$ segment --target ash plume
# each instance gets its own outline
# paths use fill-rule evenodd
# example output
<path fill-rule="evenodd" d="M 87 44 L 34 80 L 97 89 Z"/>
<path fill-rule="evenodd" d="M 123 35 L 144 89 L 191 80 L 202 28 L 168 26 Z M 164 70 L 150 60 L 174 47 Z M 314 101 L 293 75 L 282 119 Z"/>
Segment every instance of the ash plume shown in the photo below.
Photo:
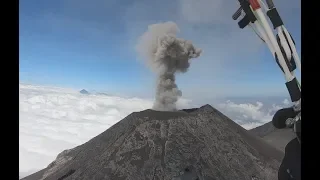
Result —
<path fill-rule="evenodd" d="M 173 22 L 164 22 L 166 23 L 153 24 L 148 26 L 148 30 L 140 37 L 136 47 L 137 52 L 146 63 L 149 68 L 157 75 L 157 83 L 155 101 L 153 107 L 153 109 L 161 111 L 172 111 L 176 110 L 176 103 L 183 93 L 179 90 L 175 80 L 175 74 L 178 72 L 186 73 L 190 65 L 189 59 L 193 58 L 197 58 L 201 54 L 201 50 L 194 47 L 191 41 L 190 41 L 175 37 L 179 30 L 178 26 Z"/>

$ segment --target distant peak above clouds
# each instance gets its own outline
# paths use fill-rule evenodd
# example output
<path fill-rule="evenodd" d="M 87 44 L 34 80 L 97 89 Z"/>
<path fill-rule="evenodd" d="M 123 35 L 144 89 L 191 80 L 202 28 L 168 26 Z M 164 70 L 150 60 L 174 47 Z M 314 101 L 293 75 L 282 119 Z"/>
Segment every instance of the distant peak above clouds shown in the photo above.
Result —
<path fill-rule="evenodd" d="M 79 92 L 82 94 L 89 94 L 89 92 L 87 90 L 83 89 Z"/>

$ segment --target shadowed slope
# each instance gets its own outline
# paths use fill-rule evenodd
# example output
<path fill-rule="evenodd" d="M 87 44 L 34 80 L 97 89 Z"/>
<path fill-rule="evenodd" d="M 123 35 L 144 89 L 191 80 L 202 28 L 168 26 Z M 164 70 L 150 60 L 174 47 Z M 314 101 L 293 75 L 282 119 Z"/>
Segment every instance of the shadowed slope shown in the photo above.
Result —
<path fill-rule="evenodd" d="M 292 129 L 276 129 L 272 124 L 272 122 L 268 122 L 268 123 L 250 130 L 249 131 L 256 135 L 260 137 L 271 145 L 280 150 L 281 150 L 283 153 L 288 142 L 295 138 L 295 134 L 293 133 Z"/>

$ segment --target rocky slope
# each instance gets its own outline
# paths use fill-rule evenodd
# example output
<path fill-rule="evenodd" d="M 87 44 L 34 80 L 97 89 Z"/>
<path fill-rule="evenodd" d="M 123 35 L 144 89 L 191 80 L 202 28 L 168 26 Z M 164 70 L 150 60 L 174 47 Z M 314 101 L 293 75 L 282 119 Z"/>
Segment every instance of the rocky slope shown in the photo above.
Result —
<path fill-rule="evenodd" d="M 174 112 L 163 112 L 147 110 L 131 114 L 88 142 L 70 150 L 65 151 L 59 154 L 56 160 L 43 170 L 24 178 L 24 180 L 104 180 L 195 180 L 277 180 L 277 171 L 283 156 L 282 152 L 273 147 L 235 123 L 211 106 L 207 105 L 197 109 L 193 109 Z"/>

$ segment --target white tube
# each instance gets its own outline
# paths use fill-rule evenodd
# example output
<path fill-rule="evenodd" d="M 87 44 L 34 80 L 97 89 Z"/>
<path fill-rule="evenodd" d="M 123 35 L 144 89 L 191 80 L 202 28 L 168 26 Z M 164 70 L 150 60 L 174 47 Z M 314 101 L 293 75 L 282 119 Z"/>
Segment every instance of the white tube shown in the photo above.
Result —
<path fill-rule="evenodd" d="M 262 37 L 266 43 L 268 47 L 271 52 L 273 57 L 275 58 L 275 51 L 270 41 L 270 40 L 264 30 L 260 23 L 257 21 L 256 21 L 253 23 Z"/>
<path fill-rule="evenodd" d="M 274 48 L 271 43 L 270 40 L 264 30 L 262 26 L 259 22 L 260 21 L 256 21 L 253 23 L 262 37 L 266 43 L 268 47 L 271 52 L 272 55 L 275 59 L 275 52 Z M 292 71 L 291 74 L 293 76 L 295 76 L 294 71 Z"/>
<path fill-rule="evenodd" d="M 284 49 L 289 60 L 291 59 L 291 55 L 292 55 L 293 55 L 295 62 L 300 72 L 301 72 L 301 63 L 300 58 L 298 54 L 295 46 L 291 37 L 289 33 L 283 24 L 280 29 L 279 26 L 277 29 L 280 40 L 280 41 Z M 268 7 L 266 7 L 265 3 L 261 0 L 257 0 L 264 6 L 262 6 L 265 11 L 267 11 L 271 9 Z M 288 40 L 289 44 L 289 45 L 287 43 L 284 36 L 282 38 L 283 33 L 283 31 L 286 36 Z M 291 53 L 289 46 L 290 46 L 292 51 L 292 54 Z M 286 43 L 282 43 L 284 41 L 281 39 L 284 39 Z M 294 76 L 294 74 L 292 71 L 292 75 Z M 273 6 L 274 8 L 274 5 Z"/>
<path fill-rule="evenodd" d="M 290 49 L 290 48 L 284 35 L 281 27 L 282 26 L 276 28 L 276 30 L 277 30 L 281 45 L 283 48 L 285 52 L 287 58 L 290 62 L 292 55 Z"/>
<path fill-rule="evenodd" d="M 282 46 L 285 52 L 286 56 L 289 61 L 290 62 L 292 55 L 290 49 L 290 48 L 285 37 L 281 28 L 281 26 L 276 28 L 277 29 L 280 41 L 280 43 Z M 294 71 L 292 71 L 291 74 L 293 76 L 295 76 Z"/>
<path fill-rule="evenodd" d="M 254 24 L 263 38 L 263 39 L 267 39 L 265 41 L 275 60 L 275 52 L 274 48 L 271 43 L 270 40 L 267 35 L 263 27 L 262 26 L 261 21 L 258 20 L 261 20 L 257 17 L 257 21 L 254 22 Z M 294 76 L 295 76 L 294 72 L 292 70 L 291 75 Z M 258 16 L 256 14 L 254 15 Z"/>
<path fill-rule="evenodd" d="M 295 78 L 294 77 L 290 72 L 287 66 L 284 58 L 282 54 L 278 44 L 275 37 L 274 36 L 273 32 L 267 21 L 267 20 L 262 11 L 260 7 L 259 9 L 256 9 L 255 11 L 257 14 L 265 30 L 267 35 L 269 38 L 272 45 L 273 46 L 278 58 L 280 64 L 284 72 L 286 81 L 288 82 Z"/>
<path fill-rule="evenodd" d="M 288 38 L 289 44 L 292 50 L 293 56 L 296 64 L 300 72 L 301 72 L 301 61 L 296 49 L 295 44 L 294 44 L 292 39 L 289 33 L 285 27 L 286 26 L 282 26 L 282 27 L 284 31 L 284 32 Z"/>

